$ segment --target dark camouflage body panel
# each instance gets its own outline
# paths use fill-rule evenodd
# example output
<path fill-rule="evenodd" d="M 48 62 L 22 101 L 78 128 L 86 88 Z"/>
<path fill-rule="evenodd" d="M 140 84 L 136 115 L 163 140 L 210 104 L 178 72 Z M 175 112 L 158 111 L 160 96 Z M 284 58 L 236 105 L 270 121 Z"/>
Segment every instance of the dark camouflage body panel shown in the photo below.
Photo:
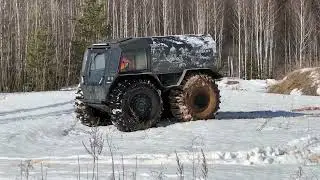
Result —
<path fill-rule="evenodd" d="M 180 72 L 186 69 L 205 68 L 213 68 L 214 66 L 216 50 L 216 44 L 210 35 L 174 35 L 176 36 L 156 37 L 152 37 L 152 44 L 150 44 L 151 50 L 151 68 L 154 73 L 171 73 Z"/>

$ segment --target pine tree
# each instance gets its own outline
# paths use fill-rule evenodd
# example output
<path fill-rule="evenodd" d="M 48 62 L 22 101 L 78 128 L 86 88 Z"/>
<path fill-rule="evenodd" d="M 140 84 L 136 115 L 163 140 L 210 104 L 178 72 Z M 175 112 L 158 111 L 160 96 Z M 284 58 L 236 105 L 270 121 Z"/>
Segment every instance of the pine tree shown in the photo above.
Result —
<path fill-rule="evenodd" d="M 107 22 L 107 16 L 104 10 L 104 5 L 97 0 L 85 0 L 83 7 L 83 15 L 79 18 L 76 19 L 75 32 L 75 38 L 72 42 L 72 58 L 78 66 L 77 69 L 80 69 L 82 58 L 86 47 L 92 43 L 97 42 L 110 37 L 112 31 L 111 27 Z"/>
<path fill-rule="evenodd" d="M 47 30 L 43 28 L 39 28 L 33 32 L 28 40 L 28 46 L 26 68 L 26 81 L 24 84 L 24 91 L 42 91 L 48 89 L 53 89 L 57 88 L 53 82 L 52 84 L 50 77 L 52 77 L 53 71 L 53 67 L 54 45 L 52 39 Z"/>

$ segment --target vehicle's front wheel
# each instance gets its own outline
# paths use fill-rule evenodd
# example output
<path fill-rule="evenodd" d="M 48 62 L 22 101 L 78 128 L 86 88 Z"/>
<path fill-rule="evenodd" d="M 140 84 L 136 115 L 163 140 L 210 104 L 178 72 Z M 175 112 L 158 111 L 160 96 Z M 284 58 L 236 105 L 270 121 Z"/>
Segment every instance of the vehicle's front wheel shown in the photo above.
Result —
<path fill-rule="evenodd" d="M 109 125 L 111 124 L 109 115 L 100 111 L 89 106 L 83 102 L 83 93 L 80 87 L 79 86 L 76 93 L 75 104 L 74 102 L 76 116 L 77 118 L 83 125 L 91 127 L 96 126 L 104 126 Z"/>
<path fill-rule="evenodd" d="M 156 123 L 160 120 L 163 106 L 162 104 L 161 93 L 150 81 L 144 80 L 134 80 L 130 81 L 126 80 L 127 81 L 120 82 L 117 87 L 113 89 L 110 95 L 111 121 L 120 131 L 129 132 L 148 129 L 156 125 Z"/>
<path fill-rule="evenodd" d="M 172 90 L 170 94 L 170 99 L 171 111 L 174 116 L 179 120 L 184 122 L 188 121 L 201 119 L 202 120 L 213 119 L 218 111 L 220 102 L 220 94 L 219 90 L 212 77 L 207 75 L 199 74 L 195 74 L 197 75 L 192 75 L 188 77 L 182 82 L 181 86 L 177 87 L 178 88 Z"/>

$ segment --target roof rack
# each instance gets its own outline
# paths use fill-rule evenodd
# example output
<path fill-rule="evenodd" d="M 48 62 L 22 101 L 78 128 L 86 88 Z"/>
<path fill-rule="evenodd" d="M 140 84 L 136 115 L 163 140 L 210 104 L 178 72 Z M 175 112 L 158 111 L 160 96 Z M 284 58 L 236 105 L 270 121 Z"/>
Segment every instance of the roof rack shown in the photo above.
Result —
<path fill-rule="evenodd" d="M 95 44 L 91 44 L 94 46 L 109 46 L 109 43 L 97 43 Z"/>

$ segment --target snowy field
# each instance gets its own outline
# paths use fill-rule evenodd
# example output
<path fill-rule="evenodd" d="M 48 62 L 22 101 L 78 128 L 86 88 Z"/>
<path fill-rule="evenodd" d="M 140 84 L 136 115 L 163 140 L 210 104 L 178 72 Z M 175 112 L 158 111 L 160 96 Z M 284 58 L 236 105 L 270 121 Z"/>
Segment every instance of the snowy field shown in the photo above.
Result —
<path fill-rule="evenodd" d="M 112 126 L 99 128 L 100 132 L 104 133 L 105 143 L 103 151 L 99 158 L 99 179 L 108 179 L 112 174 L 112 163 L 107 140 L 110 142 L 113 154 L 116 174 L 121 174 L 124 168 L 125 179 L 132 179 L 133 173 L 137 174 L 137 179 L 178 179 L 177 172 L 176 151 L 184 168 L 185 179 L 192 179 L 195 175 L 199 180 L 202 175 L 202 148 L 206 157 L 209 179 L 305 179 L 320 179 L 320 111 L 294 111 L 292 110 L 308 107 L 320 107 L 320 97 L 269 94 L 265 93 L 267 84 L 273 81 L 240 81 L 240 84 L 227 83 L 227 78 L 218 83 L 221 90 L 222 101 L 220 113 L 215 120 L 171 124 L 165 123 L 149 130 L 131 133 L 121 133 Z M 91 130 L 76 122 L 73 106 L 74 91 L 60 91 L 57 92 L 0 94 L 0 179 L 20 179 L 21 173 L 25 176 L 27 169 L 29 170 L 29 179 L 41 179 L 42 175 L 47 179 L 76 179 L 80 173 L 82 179 L 91 179 L 91 172 L 92 158 L 86 151 L 82 143 L 88 144 L 89 136 L 86 132 Z M 25 167 L 29 164 L 29 168 Z"/>

